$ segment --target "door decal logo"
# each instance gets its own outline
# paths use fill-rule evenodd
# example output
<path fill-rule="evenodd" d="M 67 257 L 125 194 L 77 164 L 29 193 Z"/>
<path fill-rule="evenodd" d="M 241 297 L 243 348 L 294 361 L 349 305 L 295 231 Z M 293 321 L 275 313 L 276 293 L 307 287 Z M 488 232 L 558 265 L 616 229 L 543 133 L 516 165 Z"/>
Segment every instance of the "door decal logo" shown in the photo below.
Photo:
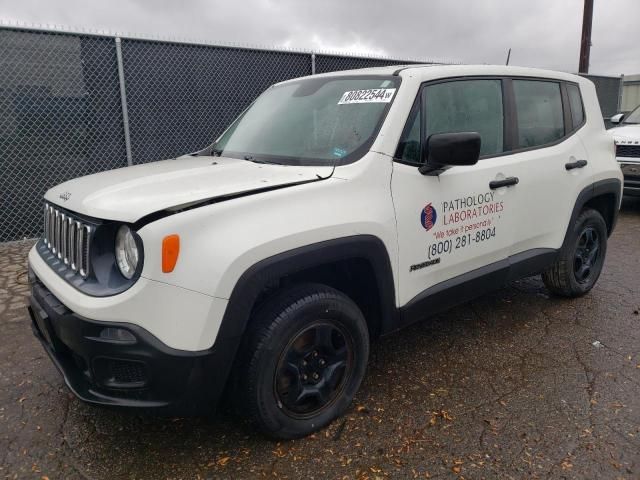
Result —
<path fill-rule="evenodd" d="M 424 207 L 421 213 L 421 224 L 426 231 L 429 231 L 436 223 L 437 217 L 437 213 L 435 208 L 430 203 Z"/>

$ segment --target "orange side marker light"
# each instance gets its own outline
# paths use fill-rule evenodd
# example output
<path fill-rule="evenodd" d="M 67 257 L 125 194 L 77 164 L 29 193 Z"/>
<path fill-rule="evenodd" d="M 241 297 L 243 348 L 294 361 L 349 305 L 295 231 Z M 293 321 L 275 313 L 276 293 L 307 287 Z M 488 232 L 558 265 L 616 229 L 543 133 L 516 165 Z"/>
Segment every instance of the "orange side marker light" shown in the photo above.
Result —
<path fill-rule="evenodd" d="M 169 273 L 173 271 L 178 259 L 180 248 L 180 237 L 176 234 L 165 236 L 162 242 L 162 269 L 163 273 Z"/>

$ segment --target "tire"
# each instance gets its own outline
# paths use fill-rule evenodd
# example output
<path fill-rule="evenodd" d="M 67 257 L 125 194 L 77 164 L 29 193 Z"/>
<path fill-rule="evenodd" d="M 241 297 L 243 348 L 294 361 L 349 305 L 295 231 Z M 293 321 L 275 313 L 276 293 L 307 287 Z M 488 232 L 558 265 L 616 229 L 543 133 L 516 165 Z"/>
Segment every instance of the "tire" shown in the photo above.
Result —
<path fill-rule="evenodd" d="M 248 334 L 240 352 L 237 395 L 249 420 L 270 437 L 278 439 L 291 439 L 306 436 L 324 427 L 347 410 L 364 377 L 369 353 L 369 334 L 364 316 L 355 303 L 345 295 L 329 287 L 318 284 L 306 284 L 282 291 L 262 306 L 251 319 Z"/>
<path fill-rule="evenodd" d="M 541 275 L 545 285 L 551 293 L 565 297 L 579 297 L 589 292 L 598 280 L 604 263 L 607 247 L 607 226 L 602 216 L 598 211 L 591 209 L 586 209 L 578 216 L 572 228 L 567 246 L 560 251 L 558 260 Z"/>

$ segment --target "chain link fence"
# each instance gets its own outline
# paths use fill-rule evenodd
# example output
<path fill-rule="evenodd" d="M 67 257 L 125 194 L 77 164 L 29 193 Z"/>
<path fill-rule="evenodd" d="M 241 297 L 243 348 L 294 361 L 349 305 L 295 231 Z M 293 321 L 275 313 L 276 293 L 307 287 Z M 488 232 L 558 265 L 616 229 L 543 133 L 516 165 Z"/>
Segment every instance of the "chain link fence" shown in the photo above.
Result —
<path fill-rule="evenodd" d="M 348 57 L 335 55 L 315 55 L 315 73 L 325 73 L 335 71 L 347 70 L 374 67 L 377 67 L 393 65 L 400 65 L 415 62 L 410 62 L 399 60 Z"/>
<path fill-rule="evenodd" d="M 123 56 L 133 163 L 140 163 L 178 156 L 207 146 L 221 133 L 249 103 L 272 84 L 284 80 L 311 74 L 311 56 L 306 54 L 271 51 L 257 51 L 182 44 L 170 44 L 136 40 L 123 42 L 122 50 Z"/>
<path fill-rule="evenodd" d="M 354 57 L 322 53 L 283 51 L 142 39 L 0 26 L 0 242 L 36 237 L 42 229 L 42 197 L 48 188 L 72 178 L 115 168 L 175 157 L 207 147 L 268 85 L 288 79 L 318 73 L 360 68 L 417 63 L 411 60 Z M 608 99 L 619 95 L 607 86 L 597 88 L 609 115 Z"/>
<path fill-rule="evenodd" d="M 126 155 L 123 140 L 123 123 L 114 43 L 112 39 L 5 30 L 0 30 L 0 242 L 39 235 L 42 222 L 42 196 L 48 188 L 71 178 L 126 165 Z"/>
<path fill-rule="evenodd" d="M 0 27 L 0 242 L 39 236 L 42 226 L 42 197 L 48 188 L 72 178 L 124 166 L 171 158 L 203 148 L 209 144 L 263 91 L 273 83 L 314 73 L 414 62 L 333 55 L 315 55 L 311 52 L 282 51 L 195 44 L 88 34 Z"/>

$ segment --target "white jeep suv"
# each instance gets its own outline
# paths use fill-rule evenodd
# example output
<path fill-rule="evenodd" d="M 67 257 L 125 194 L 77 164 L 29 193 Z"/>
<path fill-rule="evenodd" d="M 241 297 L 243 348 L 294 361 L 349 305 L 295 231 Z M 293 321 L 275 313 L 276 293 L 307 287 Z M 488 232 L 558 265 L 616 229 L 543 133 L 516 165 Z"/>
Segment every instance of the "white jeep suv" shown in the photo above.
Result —
<path fill-rule="evenodd" d="M 640 106 L 627 115 L 617 114 L 611 118 L 611 122 L 617 126 L 607 131 L 614 137 L 616 145 L 616 155 L 624 176 L 624 184 L 623 191 L 625 195 L 632 196 L 640 196 Z"/>
<path fill-rule="evenodd" d="M 44 206 L 44 235 L 29 253 L 32 328 L 71 389 L 81 400 L 96 404 L 180 412 L 213 410 L 224 391 L 260 429 L 277 438 L 301 437 L 322 427 L 347 410 L 365 374 L 371 340 L 525 276 L 540 274 L 552 293 L 569 297 L 587 294 L 599 277 L 620 204 L 622 175 L 614 154 L 614 142 L 605 131 L 594 87 L 590 80 L 564 73 L 500 66 L 417 66 L 413 65 L 332 73 L 282 82 L 266 90 L 210 147 L 188 156 L 96 174 L 66 182 L 47 191 Z"/>

